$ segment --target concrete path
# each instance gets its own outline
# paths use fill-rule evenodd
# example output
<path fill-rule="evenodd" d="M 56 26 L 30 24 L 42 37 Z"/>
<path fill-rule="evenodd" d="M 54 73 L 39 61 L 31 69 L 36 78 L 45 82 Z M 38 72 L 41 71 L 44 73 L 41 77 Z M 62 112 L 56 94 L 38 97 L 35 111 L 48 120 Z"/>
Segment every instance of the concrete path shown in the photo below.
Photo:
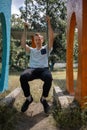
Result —
<path fill-rule="evenodd" d="M 59 130 L 56 126 L 56 124 L 52 115 L 51 113 L 48 117 L 43 111 L 43 108 L 41 103 L 39 102 L 35 103 L 37 102 L 34 102 L 30 105 L 28 109 L 25 113 L 21 113 L 20 110 L 22 105 L 24 101 L 24 97 L 23 97 L 22 93 L 20 93 L 15 102 L 14 107 L 16 107 L 17 111 L 18 109 L 17 120 L 17 124 L 15 126 L 15 130 Z M 51 102 L 50 105 L 52 105 Z"/>

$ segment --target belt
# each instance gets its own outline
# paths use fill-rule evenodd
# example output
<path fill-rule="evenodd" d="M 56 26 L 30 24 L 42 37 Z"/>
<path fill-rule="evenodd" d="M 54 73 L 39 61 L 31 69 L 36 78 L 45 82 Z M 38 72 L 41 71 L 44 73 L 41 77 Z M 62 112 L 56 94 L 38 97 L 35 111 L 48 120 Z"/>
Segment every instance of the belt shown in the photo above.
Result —
<path fill-rule="evenodd" d="M 29 69 L 49 69 L 49 67 L 37 68 L 29 67 Z"/>

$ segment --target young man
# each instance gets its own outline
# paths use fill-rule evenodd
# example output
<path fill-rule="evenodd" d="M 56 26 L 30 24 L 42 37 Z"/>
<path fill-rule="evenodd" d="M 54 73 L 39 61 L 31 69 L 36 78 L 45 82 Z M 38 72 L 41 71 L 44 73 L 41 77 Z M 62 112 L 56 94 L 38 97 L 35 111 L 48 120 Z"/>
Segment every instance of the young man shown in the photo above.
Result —
<path fill-rule="evenodd" d="M 54 33 L 53 32 L 50 21 L 50 17 L 48 16 L 46 16 L 46 21 L 48 24 L 48 33 L 49 37 L 48 41 L 48 45 L 42 46 L 44 39 L 43 41 L 43 36 L 42 36 L 38 33 L 37 32 L 34 36 L 34 40 L 36 47 L 37 48 L 28 47 L 30 46 L 26 45 L 26 39 L 25 32 L 24 32 L 22 37 L 21 40 L 21 46 L 26 49 L 26 52 L 29 53 L 30 53 L 30 57 L 29 68 L 27 69 L 21 74 L 20 79 L 21 86 L 24 93 L 24 95 L 26 98 L 26 99 L 21 109 L 22 112 L 24 112 L 28 109 L 29 105 L 33 102 L 33 98 L 30 92 L 30 87 L 28 81 L 31 81 L 35 79 L 40 79 L 44 82 L 43 86 L 43 90 L 42 95 L 40 101 L 42 103 L 44 110 L 45 113 L 48 113 L 49 111 L 49 105 L 46 99 L 46 96 L 47 98 L 51 87 L 52 81 L 52 76 L 50 70 L 49 72 L 48 63 L 48 54 L 51 50 L 53 46 Z M 29 24 L 25 23 L 24 27 L 29 26 L 27 25 Z"/>

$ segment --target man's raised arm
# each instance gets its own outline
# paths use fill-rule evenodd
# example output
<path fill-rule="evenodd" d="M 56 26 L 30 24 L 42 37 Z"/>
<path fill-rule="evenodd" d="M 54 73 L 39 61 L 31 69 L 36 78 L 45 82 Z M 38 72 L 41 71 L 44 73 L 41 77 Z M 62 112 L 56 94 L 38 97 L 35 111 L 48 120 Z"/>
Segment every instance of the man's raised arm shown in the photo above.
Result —
<path fill-rule="evenodd" d="M 48 24 L 48 46 L 50 51 L 53 46 L 54 34 L 50 21 L 50 17 L 48 16 L 46 16 L 46 20 Z"/>
<path fill-rule="evenodd" d="M 26 23 L 24 23 L 24 29 L 21 40 L 21 44 L 22 48 L 24 48 L 26 51 L 27 52 L 31 51 L 30 50 L 30 48 L 26 43 L 27 34 L 28 24 Z"/>

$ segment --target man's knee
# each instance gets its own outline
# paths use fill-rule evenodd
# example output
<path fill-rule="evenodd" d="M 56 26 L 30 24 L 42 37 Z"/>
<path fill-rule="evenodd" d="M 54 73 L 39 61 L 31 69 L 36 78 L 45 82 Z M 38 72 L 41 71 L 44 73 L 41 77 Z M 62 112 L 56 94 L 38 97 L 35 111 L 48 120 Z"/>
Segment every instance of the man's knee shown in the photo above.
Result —
<path fill-rule="evenodd" d="M 44 81 L 51 82 L 52 82 L 52 75 L 50 74 L 46 74 L 44 78 Z"/>
<path fill-rule="evenodd" d="M 20 82 L 22 82 L 26 80 L 26 75 L 25 74 L 21 74 L 20 77 Z"/>

